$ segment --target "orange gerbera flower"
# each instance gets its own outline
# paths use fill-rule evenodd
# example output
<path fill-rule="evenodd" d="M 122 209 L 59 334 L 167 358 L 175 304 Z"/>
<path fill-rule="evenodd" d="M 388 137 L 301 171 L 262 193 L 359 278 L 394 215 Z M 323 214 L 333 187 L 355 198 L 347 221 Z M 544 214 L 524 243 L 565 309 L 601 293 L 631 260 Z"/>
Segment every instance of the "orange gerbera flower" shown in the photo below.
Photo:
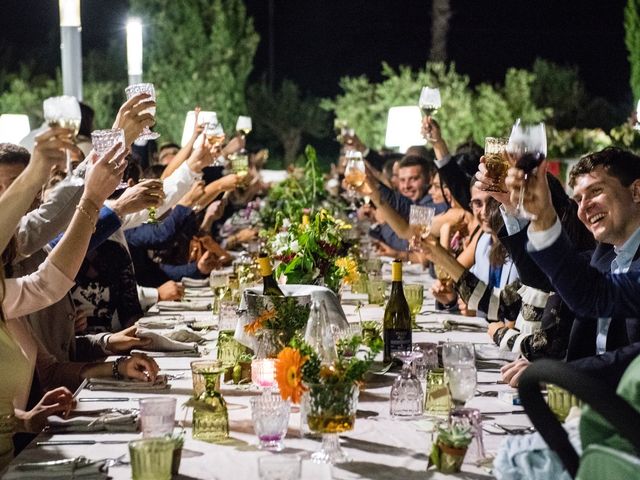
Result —
<path fill-rule="evenodd" d="M 276 379 L 283 399 L 290 399 L 294 403 L 299 403 L 303 392 L 306 390 L 302 383 L 302 367 L 309 357 L 302 356 L 299 350 L 290 347 L 286 347 L 277 355 L 276 370 Z"/>

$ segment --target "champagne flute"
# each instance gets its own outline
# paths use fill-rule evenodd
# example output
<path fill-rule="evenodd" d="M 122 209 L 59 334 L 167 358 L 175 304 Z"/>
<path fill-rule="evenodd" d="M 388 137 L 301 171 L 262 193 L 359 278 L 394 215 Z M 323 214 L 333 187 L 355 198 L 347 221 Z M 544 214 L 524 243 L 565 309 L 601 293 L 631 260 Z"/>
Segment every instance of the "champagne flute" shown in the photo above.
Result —
<path fill-rule="evenodd" d="M 154 85 L 151 83 L 140 83 L 131 85 L 125 88 L 125 92 L 127 99 L 129 99 L 139 94 L 144 93 L 148 94 L 151 100 L 155 101 L 156 97 Z M 160 134 L 156 132 L 152 132 L 146 125 L 137 140 L 153 140 L 159 138 Z M 143 111 L 149 113 L 155 117 L 156 111 L 156 107 L 151 107 Z"/>
<path fill-rule="evenodd" d="M 81 122 L 81 110 L 77 99 L 72 96 L 59 96 L 45 99 L 43 103 L 43 111 L 45 120 L 50 127 L 59 127 L 66 128 L 72 131 L 74 139 L 77 136 Z M 66 151 L 67 174 L 67 181 L 73 182 L 73 170 L 71 154 L 69 150 Z"/>
<path fill-rule="evenodd" d="M 529 176 L 540 164 L 545 159 L 547 152 L 547 141 L 546 137 L 545 126 L 542 122 L 532 125 L 523 125 L 519 118 L 514 125 L 511 133 L 507 147 L 507 151 L 515 161 L 515 166 L 524 171 L 524 183 L 520 190 L 518 203 L 516 213 L 519 217 L 526 219 L 535 219 L 535 216 L 525 210 L 523 205 L 526 183 Z"/>
<path fill-rule="evenodd" d="M 421 251 L 420 241 L 426 239 L 430 233 L 432 221 L 435 214 L 435 209 L 431 207 L 416 205 L 410 205 L 409 223 L 410 227 L 414 234 L 411 239 L 410 244 L 411 249 L 415 251 Z"/>
<path fill-rule="evenodd" d="M 347 162 L 345 170 L 345 180 L 349 187 L 348 192 L 351 200 L 350 209 L 355 211 L 356 207 L 354 202 L 355 198 L 355 189 L 361 187 L 364 183 L 366 179 L 365 164 L 361 152 L 354 150 L 349 150 L 346 154 Z"/>

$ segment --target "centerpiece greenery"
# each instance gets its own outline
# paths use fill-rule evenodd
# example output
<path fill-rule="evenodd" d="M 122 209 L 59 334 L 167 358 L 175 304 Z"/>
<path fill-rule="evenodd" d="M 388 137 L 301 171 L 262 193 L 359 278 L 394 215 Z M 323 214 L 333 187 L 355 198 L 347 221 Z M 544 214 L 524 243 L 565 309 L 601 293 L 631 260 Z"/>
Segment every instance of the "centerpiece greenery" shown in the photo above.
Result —
<path fill-rule="evenodd" d="M 280 229 L 277 224 L 275 231 L 263 232 L 267 247 L 276 263 L 275 274 L 278 279 L 284 275 L 289 284 L 323 284 L 337 293 L 342 283 L 353 283 L 358 280 L 360 273 L 354 244 L 346 238 L 346 233 L 351 229 L 351 225 L 342 220 L 331 215 L 327 210 L 321 209 L 307 221 L 291 222 L 288 227 Z"/>

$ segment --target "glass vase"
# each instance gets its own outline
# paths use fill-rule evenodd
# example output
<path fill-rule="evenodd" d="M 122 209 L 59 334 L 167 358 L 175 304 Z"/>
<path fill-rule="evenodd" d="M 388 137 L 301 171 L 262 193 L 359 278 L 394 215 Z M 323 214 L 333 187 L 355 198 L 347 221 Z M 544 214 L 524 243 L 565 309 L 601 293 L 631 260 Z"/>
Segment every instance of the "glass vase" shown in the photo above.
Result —
<path fill-rule="evenodd" d="M 229 434 L 228 413 L 226 403 L 220 392 L 215 388 L 219 377 L 224 371 L 223 369 L 217 369 L 212 371 L 200 371 L 199 373 L 204 377 L 205 383 L 205 391 L 199 397 L 195 398 L 193 414 L 193 438 L 204 441 L 214 443 L 223 441 L 229 438 Z"/>
<path fill-rule="evenodd" d="M 326 384 L 320 383 L 307 385 L 308 390 L 305 395 L 305 404 L 304 409 L 306 413 L 308 426 L 311 431 L 322 435 L 322 445 L 320 450 L 311 455 L 312 462 L 335 464 L 350 461 L 349 456 L 341 449 L 339 441 L 339 433 L 352 430 L 355 422 L 359 389 L 355 383 L 348 383 Z"/>

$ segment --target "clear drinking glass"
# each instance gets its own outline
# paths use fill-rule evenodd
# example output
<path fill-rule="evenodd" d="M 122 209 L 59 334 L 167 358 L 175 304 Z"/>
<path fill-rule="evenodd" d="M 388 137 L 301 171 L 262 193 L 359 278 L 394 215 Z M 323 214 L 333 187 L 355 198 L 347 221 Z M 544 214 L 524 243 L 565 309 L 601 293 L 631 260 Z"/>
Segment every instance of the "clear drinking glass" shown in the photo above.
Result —
<path fill-rule="evenodd" d="M 154 85 L 151 83 L 140 83 L 131 85 L 125 88 L 125 92 L 127 99 L 129 99 L 139 94 L 144 93 L 148 94 L 151 100 L 155 101 L 156 97 Z M 153 140 L 159 138 L 160 134 L 156 132 L 152 132 L 148 127 L 145 127 L 137 140 Z M 145 111 L 155 116 L 156 112 L 156 107 L 151 107 Z"/>
<path fill-rule="evenodd" d="M 487 175 L 494 183 L 486 189 L 487 191 L 504 192 L 502 186 L 506 177 L 510 165 L 506 153 L 509 139 L 505 138 L 486 137 L 485 142 L 484 163 L 487 170 Z"/>
<path fill-rule="evenodd" d="M 260 457 L 258 459 L 259 480 L 298 480 L 301 476 L 301 458 L 296 455 L 285 455 L 279 454 Z"/>
<path fill-rule="evenodd" d="M 424 343 L 413 343 L 413 351 L 423 354 L 421 358 L 416 358 L 412 363 L 413 370 L 415 375 L 421 383 L 421 384 L 426 392 L 426 384 L 428 372 L 439 367 L 438 366 L 437 345 L 438 344 L 434 343 L 422 342 Z"/>
<path fill-rule="evenodd" d="M 349 197 L 351 201 L 350 209 L 355 210 L 355 190 L 363 185 L 366 179 L 365 166 L 362 153 L 356 150 L 348 150 L 346 154 L 347 163 L 345 169 L 345 180 L 349 187 L 347 191 Z"/>
<path fill-rule="evenodd" d="M 45 120 L 50 127 L 60 127 L 70 129 L 73 133 L 74 138 L 78 134 L 81 122 L 81 111 L 78 101 L 74 96 L 65 96 L 52 97 L 45 99 L 43 103 L 43 113 Z M 67 171 L 67 181 L 73 181 L 73 170 L 71 154 L 67 149 L 66 155 Z"/>
<path fill-rule="evenodd" d="M 158 438 L 148 438 L 129 442 L 129 448 L 132 476 L 132 480 L 170 480 L 172 477 L 171 471 L 174 446 L 174 441 L 170 439 Z"/>
<path fill-rule="evenodd" d="M 410 247 L 412 250 L 419 251 L 421 250 L 420 241 L 427 238 L 431 229 L 432 220 L 435 214 L 435 209 L 431 207 L 416 205 L 411 205 L 410 207 L 409 224 L 412 231 L 413 235 L 410 241 Z"/>
<path fill-rule="evenodd" d="M 516 214 L 522 218 L 529 219 L 534 219 L 534 216 L 525 210 L 523 204 L 527 178 L 540 164 L 545 158 L 547 153 L 547 142 L 544 122 L 532 125 L 522 125 L 519 118 L 514 125 L 508 142 L 507 151 L 515 162 L 515 166 L 524 171 L 524 184 L 520 191 Z"/>
<path fill-rule="evenodd" d="M 399 418 L 414 418 L 423 415 L 423 392 L 421 384 L 419 380 L 413 373 L 411 366 L 412 362 L 422 357 L 422 352 L 416 351 L 407 351 L 403 352 L 393 352 L 392 357 L 402 360 L 403 364 L 401 373 L 395 380 L 390 393 L 390 413 L 392 417 Z"/>
<path fill-rule="evenodd" d="M 475 354 L 474 345 L 469 342 L 445 342 L 443 345 L 442 354 L 443 366 L 445 367 L 456 365 L 468 365 L 475 366 Z"/>
<path fill-rule="evenodd" d="M 454 405 L 459 406 L 463 406 L 469 400 L 474 397 L 477 384 L 477 371 L 475 365 L 461 364 L 453 364 L 445 367 L 445 372 Z"/>
<path fill-rule="evenodd" d="M 157 398 L 143 398 L 139 400 L 140 412 L 140 421 L 142 433 L 144 438 L 159 437 L 172 433 L 174 428 L 176 405 L 176 399 L 172 397 L 163 397 Z"/>
<path fill-rule="evenodd" d="M 212 303 L 213 314 L 219 314 L 220 310 L 220 306 L 222 301 L 229 290 L 229 275 L 228 271 L 219 271 L 213 270 L 210 274 L 209 281 L 210 287 L 214 296 L 214 300 Z"/>
<path fill-rule="evenodd" d="M 124 130 L 120 128 L 112 129 L 98 130 L 91 132 L 92 148 L 98 156 L 102 156 L 116 144 L 119 143 L 123 146 L 117 153 L 117 155 L 121 154 L 125 148 L 125 137 Z M 127 182 L 121 182 L 115 190 L 122 189 L 129 187 L 128 186 Z"/>
<path fill-rule="evenodd" d="M 259 440 L 259 448 L 267 450 L 280 451 L 284 448 L 284 439 L 286 435 L 289 421 L 290 407 L 290 402 L 283 400 L 279 394 L 272 394 L 266 391 L 265 394 L 250 399 L 252 418 L 255 432 Z"/>
<path fill-rule="evenodd" d="M 421 91 L 418 104 L 423 113 L 424 116 L 432 116 L 436 114 L 438 109 L 442 107 L 440 106 L 442 105 L 440 92 L 438 88 L 432 88 L 424 86 Z"/>

